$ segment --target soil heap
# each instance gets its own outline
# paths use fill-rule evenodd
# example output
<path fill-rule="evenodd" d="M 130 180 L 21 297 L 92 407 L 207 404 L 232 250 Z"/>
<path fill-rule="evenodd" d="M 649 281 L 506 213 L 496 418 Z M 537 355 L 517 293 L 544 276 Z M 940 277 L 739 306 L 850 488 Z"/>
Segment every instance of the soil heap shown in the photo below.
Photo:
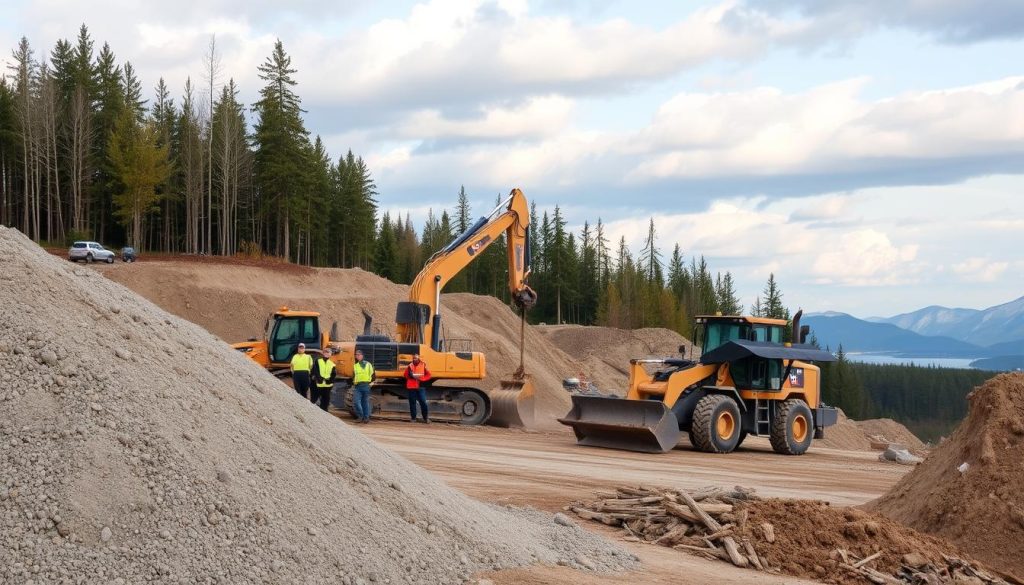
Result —
<path fill-rule="evenodd" d="M 1020 579 L 1024 576 L 1024 423 L 1024 373 L 1007 373 L 994 377 L 972 391 L 968 397 L 969 413 L 950 437 L 931 452 L 927 458 L 880 499 L 870 503 L 868 507 L 921 531 L 943 536 L 955 542 L 977 558 Z"/>
<path fill-rule="evenodd" d="M 303 400 L 249 360 L 200 327 L 173 316 L 93 271 L 48 255 L 16 230 L 0 226 L 0 319 L 0 497 L 0 583 L 144 582 L 321 583 L 460 583 L 474 571 L 534 563 L 562 563 L 601 570 L 635 566 L 634 558 L 579 528 L 560 526 L 540 512 L 495 507 L 472 500 Z"/>
<path fill-rule="evenodd" d="M 645 328 L 630 330 L 606 327 L 571 325 L 543 325 L 536 328 L 545 338 L 576 360 L 576 371 L 571 372 L 572 376 L 584 378 L 592 383 L 603 393 L 625 394 L 628 384 L 630 359 L 678 356 L 678 348 L 685 345 L 687 358 L 700 355 L 691 342 L 674 331 L 663 328 Z"/>
<path fill-rule="evenodd" d="M 235 342 L 261 335 L 268 314 L 282 305 L 321 312 L 321 325 L 327 329 L 336 321 L 340 340 L 352 339 L 362 331 L 364 309 L 374 318 L 374 329 L 393 335 L 396 304 L 407 299 L 408 288 L 359 269 L 311 268 L 282 263 L 273 263 L 256 266 L 222 263 L 174 260 L 170 261 L 146 261 L 128 265 L 98 266 L 105 276 L 124 285 L 168 311 L 204 327 L 225 341 Z M 461 293 L 443 295 L 441 303 L 446 337 L 472 340 L 474 350 L 484 352 L 487 360 L 487 378 L 465 383 L 485 391 L 498 387 L 501 379 L 510 377 L 519 365 L 519 317 L 510 307 L 493 297 Z M 526 366 L 537 388 L 537 427 L 549 429 L 565 429 L 554 420 L 570 410 L 570 398 L 562 388 L 561 379 L 576 375 L 579 369 L 574 360 L 536 331 L 534 327 L 527 326 Z"/>

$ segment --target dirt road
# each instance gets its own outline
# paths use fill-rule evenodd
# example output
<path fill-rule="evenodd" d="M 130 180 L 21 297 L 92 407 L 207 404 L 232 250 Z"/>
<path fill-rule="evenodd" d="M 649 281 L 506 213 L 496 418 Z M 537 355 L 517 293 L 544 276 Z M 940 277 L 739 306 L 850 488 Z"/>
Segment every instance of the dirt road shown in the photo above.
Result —
<path fill-rule="evenodd" d="M 775 455 L 766 440 L 750 438 L 738 452 L 721 456 L 701 454 L 682 446 L 664 456 L 579 447 L 570 432 L 529 432 L 483 427 L 464 427 L 375 421 L 372 425 L 359 427 L 362 432 L 439 476 L 454 487 L 478 499 L 501 504 L 526 505 L 553 512 L 575 499 L 590 497 L 592 490 L 615 485 L 645 483 L 693 488 L 710 485 L 755 487 L 761 495 L 826 500 L 839 505 L 859 505 L 883 493 L 908 470 L 904 467 L 877 462 L 877 454 L 814 448 L 801 458 Z M 740 585 L 759 583 L 807 583 L 790 577 L 769 578 L 762 573 L 747 571 L 659 547 L 625 542 L 621 543 L 640 556 L 646 569 L 639 573 L 598 578 L 559 567 L 536 567 L 496 572 L 485 576 L 499 584 L 578 585 L 582 583 L 635 583 L 672 584 L 725 583 Z M 589 522 L 583 526 L 617 539 L 617 532 Z"/>

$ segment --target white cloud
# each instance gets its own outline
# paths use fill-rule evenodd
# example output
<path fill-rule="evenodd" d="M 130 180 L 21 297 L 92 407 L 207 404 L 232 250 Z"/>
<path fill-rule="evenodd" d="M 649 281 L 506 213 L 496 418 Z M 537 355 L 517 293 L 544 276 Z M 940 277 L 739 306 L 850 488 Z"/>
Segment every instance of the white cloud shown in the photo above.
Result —
<path fill-rule="evenodd" d="M 952 265 L 952 270 L 963 282 L 981 282 L 986 283 L 995 282 L 1009 268 L 1010 263 L 1006 261 L 993 261 L 989 259 L 980 257 L 972 257 L 960 262 Z"/>
<path fill-rule="evenodd" d="M 866 228 L 843 233 L 834 244 L 816 256 L 811 272 L 818 277 L 818 282 L 822 284 L 830 284 L 834 283 L 858 286 L 878 286 L 907 284 L 916 281 L 916 273 L 922 268 L 914 263 L 920 246 L 914 244 L 894 245 L 887 234 L 873 228 Z"/>
<path fill-rule="evenodd" d="M 486 106 L 479 108 L 479 115 L 456 118 L 446 117 L 439 110 L 431 109 L 415 111 L 398 124 L 395 133 L 400 138 L 421 140 L 443 138 L 482 139 L 508 139 L 537 138 L 556 135 L 565 130 L 570 121 L 575 105 L 573 100 L 559 96 L 543 96 L 529 99 L 513 107 Z"/>
<path fill-rule="evenodd" d="M 868 174 L 917 161 L 941 161 L 1024 154 L 1024 76 L 939 91 L 912 92 L 873 102 L 858 98 L 867 79 L 855 79 L 821 86 L 802 93 L 788 95 L 773 87 L 718 94 L 680 93 L 660 107 L 651 125 L 640 132 L 634 144 L 653 155 L 636 166 L 629 176 L 636 181 L 671 178 L 692 178 L 742 175 L 746 176 L 855 172 Z"/>

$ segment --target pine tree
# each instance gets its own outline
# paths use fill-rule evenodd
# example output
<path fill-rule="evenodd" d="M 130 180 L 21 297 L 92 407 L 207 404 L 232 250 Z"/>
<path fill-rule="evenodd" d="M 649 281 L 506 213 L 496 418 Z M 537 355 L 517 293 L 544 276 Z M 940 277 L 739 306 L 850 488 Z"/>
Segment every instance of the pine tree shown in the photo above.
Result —
<path fill-rule="evenodd" d="M 661 254 L 656 245 L 656 231 L 653 217 L 651 217 L 649 223 L 648 231 L 640 259 L 644 274 L 649 285 L 660 288 L 664 285 L 663 266 Z"/>
<path fill-rule="evenodd" d="M 119 186 L 115 192 L 113 199 L 116 217 L 128 228 L 129 240 L 133 246 L 141 248 L 143 240 L 142 221 L 145 215 L 155 210 L 158 197 L 156 188 L 167 179 L 170 172 L 168 160 L 168 146 L 159 146 L 157 129 L 153 123 L 139 124 L 131 109 L 124 107 L 108 143 L 108 154 L 111 168 Z"/>
<path fill-rule="evenodd" d="M 763 291 L 763 316 L 770 318 L 781 319 L 789 319 L 789 312 L 783 304 L 782 299 L 783 295 L 777 284 L 773 273 L 771 273 Z"/>
<path fill-rule="evenodd" d="M 259 76 L 266 84 L 260 91 L 260 98 L 252 107 L 258 118 L 254 128 L 256 182 L 266 201 L 267 212 L 275 212 L 277 252 L 288 260 L 292 257 L 291 228 L 295 220 L 304 211 L 301 198 L 306 166 L 306 153 L 305 146 L 308 142 L 308 132 L 305 128 L 301 116 L 300 100 L 293 90 L 296 83 L 293 77 L 297 70 L 291 67 L 291 59 L 284 51 L 282 41 L 276 40 L 272 54 L 259 67 Z"/>
<path fill-rule="evenodd" d="M 718 310 L 725 315 L 742 315 L 743 307 L 737 295 L 734 282 L 730 272 L 727 271 L 723 276 L 720 272 L 716 278 L 716 294 Z"/>
<path fill-rule="evenodd" d="M 382 277 L 393 280 L 397 277 L 399 270 L 398 243 L 389 214 L 385 213 L 381 219 L 379 232 L 377 238 L 374 259 L 374 271 Z"/>

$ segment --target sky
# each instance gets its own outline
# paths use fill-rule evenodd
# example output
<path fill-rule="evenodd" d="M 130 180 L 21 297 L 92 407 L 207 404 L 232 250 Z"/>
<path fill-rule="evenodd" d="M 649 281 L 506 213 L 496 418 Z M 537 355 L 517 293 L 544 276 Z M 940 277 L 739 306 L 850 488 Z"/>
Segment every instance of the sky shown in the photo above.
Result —
<path fill-rule="evenodd" d="M 428 210 L 452 209 L 460 185 L 465 185 L 476 215 L 489 212 L 498 196 L 517 186 L 544 212 L 560 207 L 574 231 L 601 219 L 614 246 L 621 237 L 638 253 L 653 217 L 665 258 L 677 243 L 686 258 L 704 255 L 713 271 L 730 271 L 748 308 L 774 272 L 788 306 L 813 311 L 839 310 L 862 317 L 891 315 L 931 305 L 983 308 L 1024 296 L 1024 3 L 1017 0 L 736 0 L 717 1 L 515 0 L 340 1 L 192 0 L 159 3 L 130 0 L 3 0 L 0 46 L 12 49 L 23 35 L 43 58 L 60 38 L 73 39 L 84 22 L 99 46 L 107 41 L 120 61 L 129 60 L 148 89 L 162 76 L 179 98 L 187 77 L 203 82 L 204 55 L 214 34 L 220 67 L 218 84 L 234 78 L 246 103 L 252 103 L 261 84 L 256 72 L 279 38 L 292 61 L 309 131 L 321 136 L 334 158 L 350 149 L 367 160 L 379 188 L 381 209 L 409 215 L 420 226 Z"/>

